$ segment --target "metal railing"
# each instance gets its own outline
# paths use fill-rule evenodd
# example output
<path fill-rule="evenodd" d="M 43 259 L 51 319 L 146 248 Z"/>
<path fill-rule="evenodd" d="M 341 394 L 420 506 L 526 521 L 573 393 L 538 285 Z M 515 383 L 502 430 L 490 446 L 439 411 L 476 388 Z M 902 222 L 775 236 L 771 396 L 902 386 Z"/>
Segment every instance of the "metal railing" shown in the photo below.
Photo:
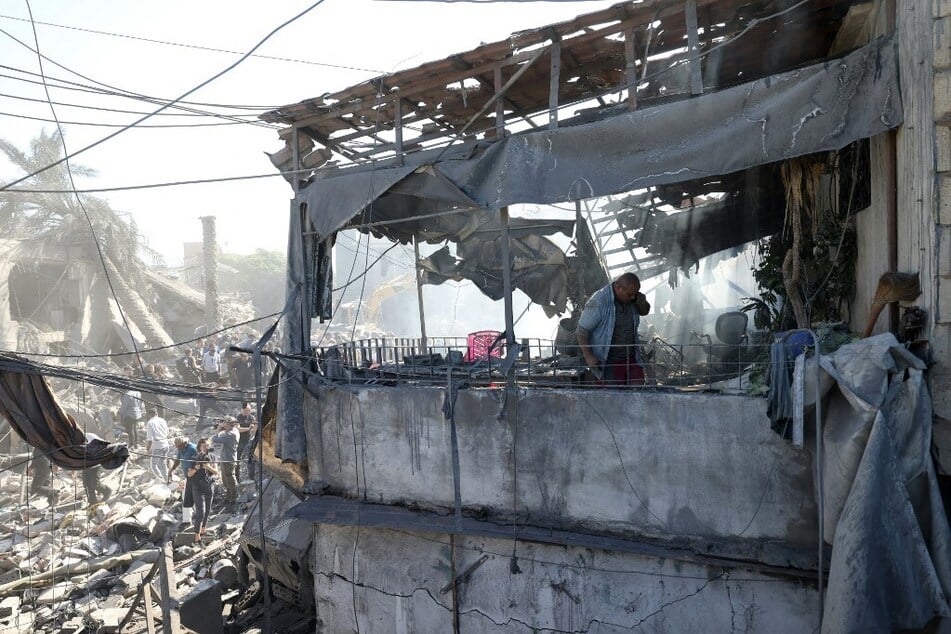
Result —
<path fill-rule="evenodd" d="M 504 339 L 495 342 L 487 354 L 483 348 L 475 356 L 466 337 L 429 337 L 424 341 L 418 338 L 381 338 L 357 340 L 313 349 L 317 372 L 331 380 L 394 385 L 407 383 L 444 385 L 449 377 L 476 385 L 497 385 L 511 374 L 519 386 L 554 387 L 558 386 L 621 387 L 621 383 L 599 378 L 586 363 L 576 345 L 557 345 L 554 340 L 536 338 L 519 339 L 510 359 Z M 730 392 L 744 392 L 764 374 L 769 358 L 769 345 L 743 342 L 735 345 L 706 343 L 674 344 L 657 338 L 628 348 L 612 347 L 608 358 L 630 359 L 637 376 L 643 371 L 643 380 L 635 380 L 631 387 L 708 389 Z"/>

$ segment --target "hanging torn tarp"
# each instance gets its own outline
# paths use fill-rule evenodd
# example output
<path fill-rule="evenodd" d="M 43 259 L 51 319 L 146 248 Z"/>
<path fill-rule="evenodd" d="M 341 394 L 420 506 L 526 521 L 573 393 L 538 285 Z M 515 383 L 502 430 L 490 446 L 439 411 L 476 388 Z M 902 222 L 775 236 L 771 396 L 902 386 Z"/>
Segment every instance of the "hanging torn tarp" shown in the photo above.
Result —
<path fill-rule="evenodd" d="M 560 233 L 571 237 L 575 224 L 573 220 L 515 218 L 510 221 L 510 240 L 513 287 L 522 291 L 550 317 L 565 312 L 568 289 L 568 268 L 565 254 L 557 245 L 544 236 Z M 470 279 L 482 293 L 494 300 L 503 298 L 501 243 L 502 229 L 497 215 L 478 214 L 469 218 L 482 217 L 482 224 L 470 229 L 462 236 L 449 236 L 457 244 L 456 257 L 450 255 L 447 247 L 420 261 L 423 283 L 440 284 L 449 279 L 457 280 Z"/>
<path fill-rule="evenodd" d="M 54 464 L 66 469 L 76 470 L 97 466 L 113 469 L 120 467 L 130 456 L 125 444 L 113 444 L 94 439 L 87 442 L 86 435 L 73 418 L 63 411 L 43 376 L 4 369 L 0 369 L 0 414 L 6 418 L 14 432 L 26 442 L 42 452 Z"/>
<path fill-rule="evenodd" d="M 402 166 L 391 160 L 348 168 L 320 170 L 298 194 L 295 203 L 305 206 L 316 234 L 327 235 L 348 225 L 363 229 L 441 214 L 456 215 L 521 203 L 551 204 L 612 194 L 734 172 L 803 155 L 833 150 L 897 127 L 902 121 L 895 38 L 882 37 L 844 57 L 781 73 L 700 96 L 555 129 L 533 130 L 494 141 L 477 141 L 405 155 Z"/>

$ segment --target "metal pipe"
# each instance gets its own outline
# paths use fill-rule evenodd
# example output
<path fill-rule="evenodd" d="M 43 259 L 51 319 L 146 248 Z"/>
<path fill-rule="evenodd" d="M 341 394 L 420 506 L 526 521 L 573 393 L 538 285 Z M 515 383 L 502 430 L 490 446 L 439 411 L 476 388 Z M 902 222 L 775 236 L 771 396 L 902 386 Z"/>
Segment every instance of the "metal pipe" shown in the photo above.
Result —
<path fill-rule="evenodd" d="M 424 309 L 422 273 L 420 266 L 420 256 L 418 236 L 414 234 L 413 239 L 414 253 L 415 257 L 414 262 L 416 281 L 421 337 L 421 352 L 426 353 L 428 349 L 428 344 Z"/>
<path fill-rule="evenodd" d="M 271 634 L 271 602 L 267 560 L 263 497 L 264 463 L 263 444 L 264 446 L 262 412 L 263 408 L 262 389 L 262 363 L 261 350 L 262 344 L 259 340 L 254 346 L 253 359 L 255 378 L 255 392 L 257 423 L 257 445 L 258 455 L 257 486 L 260 542 L 262 573 L 262 584 L 264 603 L 264 634 Z"/>

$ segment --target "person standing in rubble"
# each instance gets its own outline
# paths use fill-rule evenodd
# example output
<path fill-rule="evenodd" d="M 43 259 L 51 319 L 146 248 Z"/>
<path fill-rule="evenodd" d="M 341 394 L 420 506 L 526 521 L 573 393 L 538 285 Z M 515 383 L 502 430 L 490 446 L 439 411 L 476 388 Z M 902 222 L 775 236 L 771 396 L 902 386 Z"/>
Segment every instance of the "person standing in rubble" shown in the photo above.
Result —
<path fill-rule="evenodd" d="M 167 473 L 167 459 L 169 446 L 168 433 L 168 425 L 165 419 L 158 415 L 156 409 L 150 408 L 146 411 L 147 422 L 146 427 L 146 448 L 150 455 L 149 471 L 159 480 L 164 479 Z"/>
<path fill-rule="evenodd" d="M 238 453 L 237 449 L 240 439 L 240 435 L 236 425 L 235 417 L 227 416 L 219 425 L 219 431 L 212 439 L 213 444 L 221 446 L 220 465 L 222 479 L 226 492 L 225 505 L 230 506 L 237 504 L 238 487 L 235 475 Z"/>
<path fill-rule="evenodd" d="M 41 449 L 33 448 L 30 470 L 32 476 L 29 490 L 32 495 L 45 495 L 52 507 L 58 499 L 58 491 L 52 486 L 52 465 L 49 459 Z"/>
<path fill-rule="evenodd" d="M 251 438 L 256 429 L 256 416 L 252 411 L 250 402 L 244 402 L 241 410 L 236 417 L 239 440 L 237 448 L 237 456 L 238 462 L 236 463 L 235 476 L 237 481 L 241 482 L 241 469 L 242 463 L 248 462 L 248 446 Z M 252 461 L 249 471 L 250 478 L 254 478 L 254 468 Z"/>
<path fill-rule="evenodd" d="M 210 342 L 205 349 L 202 358 L 203 381 L 206 383 L 217 383 L 220 378 L 220 371 L 221 359 L 219 351 L 214 342 Z"/>
<path fill-rule="evenodd" d="M 127 435 L 128 448 L 132 449 L 138 446 L 138 422 L 142 417 L 142 395 L 138 390 L 132 389 L 124 391 L 120 399 L 120 406 L 118 412 L 121 424 Z M 134 377 L 134 369 L 130 367 L 127 371 L 127 376 L 131 378 Z"/>
<path fill-rule="evenodd" d="M 188 438 L 184 436 L 178 436 L 174 439 L 174 443 L 176 450 L 176 456 L 168 470 L 166 482 L 171 483 L 174 470 L 181 464 L 184 481 L 184 485 L 182 502 L 183 510 L 183 521 L 187 522 L 187 514 L 190 513 L 194 505 L 194 499 L 188 477 L 188 472 L 198 452 L 197 447 L 194 443 L 189 442 Z"/>
<path fill-rule="evenodd" d="M 193 496 L 195 509 L 193 517 L 195 536 L 195 542 L 200 542 L 210 514 L 213 495 L 213 476 L 218 474 L 208 454 L 209 448 L 209 442 L 207 438 L 201 438 L 198 442 L 196 454 L 187 471 L 187 481 Z"/>
<path fill-rule="evenodd" d="M 201 380 L 201 369 L 197 361 L 191 348 L 186 348 L 184 355 L 176 361 L 176 368 L 182 381 L 189 383 L 199 383 Z"/>
<path fill-rule="evenodd" d="M 99 503 L 99 496 L 101 496 L 103 501 L 108 500 L 112 493 L 111 489 L 100 481 L 101 472 L 102 470 L 98 464 L 82 468 L 81 477 L 89 506 Z M 87 443 L 97 440 L 102 440 L 99 436 L 91 432 L 86 432 L 85 437 Z"/>
<path fill-rule="evenodd" d="M 603 386 L 643 385 L 645 376 L 637 348 L 637 332 L 641 316 L 649 314 L 650 306 L 640 288 L 640 280 L 634 273 L 625 273 L 610 284 L 595 292 L 586 304 L 577 326 L 577 340 L 589 369 Z"/>

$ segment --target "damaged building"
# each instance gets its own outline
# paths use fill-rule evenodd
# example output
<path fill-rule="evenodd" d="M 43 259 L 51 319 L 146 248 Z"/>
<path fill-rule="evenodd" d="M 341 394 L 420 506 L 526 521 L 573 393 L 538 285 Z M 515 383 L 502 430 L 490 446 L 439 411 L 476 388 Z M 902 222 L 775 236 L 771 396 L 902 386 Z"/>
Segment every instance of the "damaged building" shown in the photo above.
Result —
<path fill-rule="evenodd" d="M 313 528 L 309 550 L 293 539 L 288 552 L 306 553 L 320 631 L 451 631 L 882 631 L 923 628 L 951 615 L 951 536 L 937 480 L 947 469 L 951 342 L 947 300 L 951 94 L 951 5 L 940 0 L 648 1 L 625 3 L 269 112 L 261 118 L 281 125 L 286 148 L 271 157 L 292 186 L 287 318 L 272 451 L 302 500 L 286 516 Z M 679 281 L 705 259 L 734 257 L 753 241 L 771 245 L 773 288 L 755 336 L 744 320 L 735 332 L 720 320 L 701 373 L 687 361 L 686 342 L 644 335 L 646 385 L 632 389 L 593 389 L 573 348 L 515 328 L 511 293 L 519 288 L 548 314 L 570 319 L 593 292 L 626 270 L 658 282 Z M 456 340 L 434 332 L 326 346 L 314 321 L 333 318 L 335 289 L 358 277 L 332 268 L 334 237 L 349 228 L 408 245 L 441 247 L 416 263 L 418 284 L 464 279 L 504 304 L 505 330 Z M 572 218 L 517 215 L 523 204 L 573 207 Z M 763 391 L 747 390 L 760 359 L 776 354 Z M 903 273 L 915 292 L 889 293 L 883 273 Z M 904 327 L 897 300 L 917 307 L 918 322 Z M 854 273 L 836 289 L 828 282 L 847 269 Z"/>

